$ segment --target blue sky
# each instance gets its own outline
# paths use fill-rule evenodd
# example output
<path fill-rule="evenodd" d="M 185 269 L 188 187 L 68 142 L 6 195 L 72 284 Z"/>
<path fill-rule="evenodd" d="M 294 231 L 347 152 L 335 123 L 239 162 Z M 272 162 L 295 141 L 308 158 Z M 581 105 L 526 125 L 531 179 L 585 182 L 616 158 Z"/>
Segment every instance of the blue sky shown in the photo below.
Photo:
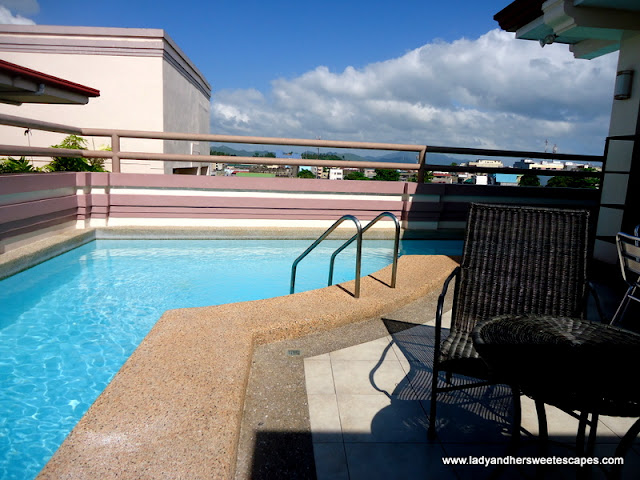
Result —
<path fill-rule="evenodd" d="M 476 37 L 497 26 L 492 16 L 507 4 L 507 0 L 439 2 L 404 0 L 400 9 L 397 2 L 383 1 L 340 0 L 302 1 L 185 0 L 178 2 L 143 0 L 111 0 L 107 2 L 91 2 L 76 0 L 14 0 L 5 4 L 15 3 L 14 12 L 19 4 L 38 4 L 40 10 L 35 14 L 19 13 L 39 24 L 147 28 L 160 28 L 166 30 L 204 74 L 214 89 L 241 88 L 267 88 L 271 80 L 280 77 L 291 78 L 323 64 L 333 70 L 344 70 L 347 66 L 362 67 L 370 63 L 395 57 L 435 39 L 450 41 L 463 37 Z M 36 10 L 22 6 L 22 10 L 28 12 Z"/>
<path fill-rule="evenodd" d="M 211 131 L 217 133 L 375 141 L 533 150 L 543 150 L 545 140 L 558 145 L 559 153 L 601 153 L 608 126 L 617 53 L 591 61 L 574 60 L 566 45 L 552 45 L 541 49 L 537 43 L 513 39 L 514 35 L 500 31 L 492 16 L 507 5 L 509 0 L 391 1 L 256 1 L 228 0 L 167 2 L 146 0 L 95 2 L 72 0 L 0 0 L 0 22 L 32 22 L 38 24 L 152 28 L 163 28 L 205 75 L 212 87 Z"/>

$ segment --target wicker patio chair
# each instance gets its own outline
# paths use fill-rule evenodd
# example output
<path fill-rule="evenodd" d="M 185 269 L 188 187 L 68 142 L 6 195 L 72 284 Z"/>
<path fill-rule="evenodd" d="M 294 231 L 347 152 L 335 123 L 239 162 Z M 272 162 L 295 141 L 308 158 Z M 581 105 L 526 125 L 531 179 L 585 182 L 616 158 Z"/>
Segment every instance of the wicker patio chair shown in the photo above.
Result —
<path fill-rule="evenodd" d="M 516 206 L 472 204 L 469 213 L 462 262 L 446 280 L 437 304 L 429 435 L 432 439 L 436 433 L 437 395 L 445 392 L 500 383 L 499 379 L 491 377 L 486 365 L 474 348 L 471 333 L 478 321 L 506 314 L 535 314 L 584 318 L 586 303 L 589 211 Z M 451 326 L 448 337 L 442 343 L 442 317 L 445 297 L 452 279 L 455 279 Z M 518 392 L 514 392 L 515 425 L 519 425 L 520 405 Z M 461 384 L 459 379 L 452 383 L 452 373 L 476 379 Z M 446 384 L 440 386 L 439 372 L 446 373 Z"/>
<path fill-rule="evenodd" d="M 628 284 L 628 289 L 617 309 L 610 323 L 612 325 L 618 323 L 625 313 L 629 305 L 631 300 L 640 302 L 640 297 L 638 293 L 640 286 L 640 237 L 639 235 L 640 225 L 635 228 L 634 235 L 631 235 L 620 232 L 616 236 L 619 261 L 623 279 Z"/>

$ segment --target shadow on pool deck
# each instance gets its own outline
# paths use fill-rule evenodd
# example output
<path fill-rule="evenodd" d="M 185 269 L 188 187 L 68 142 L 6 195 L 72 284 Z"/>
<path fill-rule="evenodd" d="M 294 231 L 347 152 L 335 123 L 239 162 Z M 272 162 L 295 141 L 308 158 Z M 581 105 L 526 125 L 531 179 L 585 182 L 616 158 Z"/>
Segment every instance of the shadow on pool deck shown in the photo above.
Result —
<path fill-rule="evenodd" d="M 503 457 L 507 454 L 512 416 L 512 392 L 505 386 L 486 387 L 444 395 L 439 407 L 438 438 L 430 442 L 426 434 L 430 393 L 431 366 L 434 336 L 432 325 L 415 325 L 433 317 L 437 292 L 433 292 L 390 314 L 297 339 L 278 342 L 255 348 L 248 388 L 239 447 L 236 479 L 304 478 L 364 480 L 376 479 L 449 478 L 453 479 L 500 478 L 564 478 L 589 473 L 570 466 L 509 466 L 499 469 L 483 466 L 444 466 L 443 458 L 449 456 Z M 562 458 L 573 458 L 577 420 L 551 407 L 547 407 L 552 443 L 548 454 Z M 595 454 L 600 458 L 612 455 L 621 436 L 630 424 L 629 419 L 602 417 Z M 522 441 L 516 453 L 517 457 L 538 456 L 537 423 L 533 402 L 524 396 Z M 628 453 L 622 473 L 622 479 L 636 479 L 640 474 L 640 442 L 636 441 L 634 449 Z M 592 478 L 605 478 L 605 471 L 598 467 L 592 467 Z M 604 298 L 610 307 L 615 305 L 615 298 Z"/>

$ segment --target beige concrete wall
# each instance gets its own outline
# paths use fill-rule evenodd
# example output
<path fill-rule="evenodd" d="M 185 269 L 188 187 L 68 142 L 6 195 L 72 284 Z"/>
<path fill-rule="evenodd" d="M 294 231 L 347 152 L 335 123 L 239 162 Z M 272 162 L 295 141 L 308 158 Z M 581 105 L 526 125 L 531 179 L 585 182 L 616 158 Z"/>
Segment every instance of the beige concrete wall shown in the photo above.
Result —
<path fill-rule="evenodd" d="M 100 97 L 90 99 L 88 105 L 49 105 L 25 104 L 18 106 L 0 104 L 1 113 L 81 127 L 107 128 L 158 131 L 182 131 L 208 133 L 209 101 L 210 87 L 202 75 L 164 31 L 147 29 L 95 28 L 81 27 L 0 25 L 0 54 L 4 60 L 101 90 Z M 22 129 L 0 126 L 0 143 L 20 145 L 47 146 L 59 143 L 65 135 L 33 130 L 28 138 Z M 159 140 L 122 139 L 121 150 L 166 153 L 191 153 L 190 145 L 183 150 Z M 122 160 L 122 171 L 128 173 L 165 173 L 163 162 Z M 110 146 L 110 138 L 88 138 L 90 149 Z"/>
<path fill-rule="evenodd" d="M 53 105 L 25 104 L 18 106 L 0 104 L 0 112 L 29 118 L 75 126 L 105 128 L 152 130 L 162 130 L 163 107 L 162 98 L 162 58 L 147 58 L 35 53 L 14 53 L 8 52 L 2 55 L 8 61 L 99 89 L 100 97 L 91 99 L 87 105 Z M 157 140 L 122 139 L 121 150 L 155 152 L 162 153 L 162 142 Z M 32 146 L 45 147 L 60 143 L 66 135 L 62 134 L 32 130 L 29 140 Z M 122 160 L 122 171 L 134 173 L 152 172 L 163 173 L 162 166 L 148 161 Z M 0 143 L 26 145 L 28 141 L 23 129 L 12 127 L 0 127 Z M 86 137 L 90 150 L 111 145 L 110 139 L 102 137 Z"/>
<path fill-rule="evenodd" d="M 198 85 L 193 82 L 190 76 L 184 75 L 181 71 L 185 65 L 165 61 L 163 65 L 163 102 L 164 106 L 163 119 L 163 130 L 170 132 L 209 133 L 210 113 L 209 115 L 210 103 L 209 98 Z M 208 142 L 201 142 L 164 140 L 164 153 L 193 154 L 207 154 L 209 150 Z M 165 173 L 172 173 L 173 168 L 188 167 L 209 167 L 210 172 L 214 170 L 211 165 L 187 162 L 165 162 Z"/>

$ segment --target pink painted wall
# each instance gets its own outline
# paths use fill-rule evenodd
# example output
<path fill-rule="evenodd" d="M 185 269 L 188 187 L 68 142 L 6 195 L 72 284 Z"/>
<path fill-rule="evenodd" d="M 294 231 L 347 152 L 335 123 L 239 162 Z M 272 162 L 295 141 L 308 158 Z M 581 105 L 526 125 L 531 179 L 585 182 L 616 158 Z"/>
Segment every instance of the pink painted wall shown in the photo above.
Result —
<path fill-rule="evenodd" d="M 70 173 L 0 175 L 0 239 L 20 235 L 46 227 L 76 220 L 119 218 L 147 218 L 254 219 L 331 220 L 348 213 L 355 214 L 364 220 L 370 219 L 382 211 L 390 211 L 400 217 L 402 213 L 403 203 L 400 196 L 405 184 L 398 182 L 335 181 L 307 179 L 226 177 L 96 173 Z M 371 194 L 395 195 L 396 199 L 365 200 L 313 198 L 318 194 L 356 195 Z M 247 196 L 205 196 L 201 192 L 223 192 L 236 193 L 247 192 Z M 143 195 L 125 193 L 131 188 L 155 191 Z M 250 197 L 253 192 L 270 192 L 275 198 Z M 292 193 L 305 197 L 293 199 L 279 196 Z M 181 191 L 182 195 L 171 195 L 176 191 Z M 117 188 L 126 189 L 116 193 Z"/>
<path fill-rule="evenodd" d="M 76 173 L 52 173 L 49 174 L 0 175 L 0 240 L 75 221 L 78 213 L 78 203 L 76 193 Z"/>
<path fill-rule="evenodd" d="M 345 214 L 353 214 L 366 221 L 383 211 L 391 211 L 409 226 L 431 221 L 437 230 L 443 222 L 464 222 L 469 202 L 537 204 L 562 207 L 597 208 L 599 191 L 586 189 L 562 189 L 407 183 L 403 182 L 337 181 L 308 179 L 127 174 L 123 173 L 68 173 L 0 175 L 0 241 L 42 229 L 84 220 L 124 219 L 167 219 L 170 225 L 172 219 L 221 219 L 334 220 Z M 269 197 L 254 197 L 256 193 L 270 193 Z M 228 196 L 215 196 L 215 192 L 223 192 Z M 286 197 L 294 193 L 298 198 Z M 332 197 L 319 199 L 320 195 Z"/>

